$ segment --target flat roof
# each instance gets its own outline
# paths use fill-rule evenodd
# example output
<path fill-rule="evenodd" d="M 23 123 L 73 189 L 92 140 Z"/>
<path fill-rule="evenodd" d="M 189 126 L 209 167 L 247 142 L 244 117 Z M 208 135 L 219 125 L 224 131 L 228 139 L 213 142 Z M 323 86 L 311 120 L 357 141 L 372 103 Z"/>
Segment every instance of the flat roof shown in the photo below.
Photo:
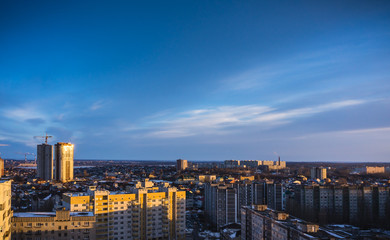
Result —
<path fill-rule="evenodd" d="M 56 217 L 56 212 L 14 212 L 13 215 L 13 217 Z M 90 216 L 94 216 L 93 212 L 70 212 L 70 216 L 75 217 Z"/>

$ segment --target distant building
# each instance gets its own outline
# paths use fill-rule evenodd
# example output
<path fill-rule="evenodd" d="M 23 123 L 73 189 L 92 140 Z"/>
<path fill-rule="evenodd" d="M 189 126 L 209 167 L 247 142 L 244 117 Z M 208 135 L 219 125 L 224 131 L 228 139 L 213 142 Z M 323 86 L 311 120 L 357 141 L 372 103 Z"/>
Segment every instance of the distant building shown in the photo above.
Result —
<path fill-rule="evenodd" d="M 311 179 L 318 179 L 322 180 L 326 178 L 327 178 L 327 169 L 323 167 L 313 167 L 311 170 Z"/>
<path fill-rule="evenodd" d="M 4 161 L 1 157 L 0 160 L 0 177 L 4 176 Z"/>
<path fill-rule="evenodd" d="M 12 239 L 64 239 L 85 239 L 91 240 L 96 239 L 96 231 L 95 227 L 96 221 L 94 214 L 91 212 L 72 212 L 65 210 L 58 210 L 55 212 L 26 212 L 14 213 L 12 220 Z"/>
<path fill-rule="evenodd" d="M 199 182 L 211 182 L 216 180 L 216 175 L 197 175 L 197 178 Z"/>
<path fill-rule="evenodd" d="M 252 175 L 250 176 L 240 176 L 239 179 L 241 181 L 247 180 L 250 181 L 254 181 L 255 177 L 256 176 Z"/>
<path fill-rule="evenodd" d="M 225 168 L 233 168 L 240 167 L 240 160 L 225 160 L 224 165 L 225 163 Z"/>
<path fill-rule="evenodd" d="M 259 166 L 260 165 L 262 165 L 262 161 L 260 160 L 241 160 L 240 163 L 241 166 L 244 167 L 251 168 L 255 168 Z"/>
<path fill-rule="evenodd" d="M 55 172 L 54 176 L 57 181 L 65 182 L 72 181 L 73 179 L 74 154 L 74 145 L 70 143 L 68 143 L 58 142 L 55 146 Z"/>
<path fill-rule="evenodd" d="M 53 146 L 48 144 L 42 143 L 44 144 L 37 145 L 37 177 L 46 180 L 52 180 L 53 178 Z"/>
<path fill-rule="evenodd" d="M 178 159 L 177 162 L 177 171 L 182 171 L 188 168 L 188 164 L 187 160 L 182 159 Z"/>
<path fill-rule="evenodd" d="M 224 167 L 227 168 L 240 168 L 238 167 L 245 168 L 260 168 L 264 170 L 271 171 L 279 170 L 287 168 L 286 167 L 286 162 L 284 161 L 280 161 L 280 156 L 278 160 L 278 161 L 257 160 L 225 160 L 224 163 Z"/>
<path fill-rule="evenodd" d="M 11 219 L 12 215 L 11 206 L 11 180 L 0 180 L 0 239 L 9 240 L 11 239 Z"/>
<path fill-rule="evenodd" d="M 368 174 L 372 174 L 385 173 L 385 168 L 384 166 L 380 167 L 376 166 L 367 166 L 363 168 L 363 173 Z"/>

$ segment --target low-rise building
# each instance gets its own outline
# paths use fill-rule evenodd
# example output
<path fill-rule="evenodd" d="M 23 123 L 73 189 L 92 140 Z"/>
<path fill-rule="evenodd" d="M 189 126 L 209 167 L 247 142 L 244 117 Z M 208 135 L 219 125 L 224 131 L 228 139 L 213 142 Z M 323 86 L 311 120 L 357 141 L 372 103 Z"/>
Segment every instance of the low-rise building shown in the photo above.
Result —
<path fill-rule="evenodd" d="M 77 239 L 90 240 L 96 239 L 96 231 L 95 227 L 96 221 L 94 214 L 91 212 L 72 212 L 62 209 L 55 212 L 26 212 L 14 213 L 12 220 L 12 239 L 16 240 L 23 239 Z"/>

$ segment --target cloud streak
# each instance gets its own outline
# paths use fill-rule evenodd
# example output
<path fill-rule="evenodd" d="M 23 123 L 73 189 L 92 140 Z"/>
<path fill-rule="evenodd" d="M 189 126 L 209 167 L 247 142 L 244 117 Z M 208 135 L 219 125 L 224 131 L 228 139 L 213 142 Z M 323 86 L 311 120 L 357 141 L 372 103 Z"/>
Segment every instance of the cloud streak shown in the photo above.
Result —
<path fill-rule="evenodd" d="M 105 102 L 102 100 L 100 100 L 95 102 L 91 105 L 90 109 L 91 111 L 95 111 L 101 108 L 105 105 Z"/>
<path fill-rule="evenodd" d="M 390 131 L 390 127 L 384 127 L 382 128 L 369 128 L 359 129 L 347 130 L 337 131 L 323 132 L 315 133 L 297 137 L 291 138 L 294 140 L 301 140 L 315 138 L 320 137 L 331 136 L 335 137 L 350 136 L 364 135 L 371 134 L 371 136 L 377 134 L 389 136 Z"/>
<path fill-rule="evenodd" d="M 147 132 L 142 137 L 163 138 L 178 138 L 198 135 L 219 134 L 226 134 L 237 130 L 237 128 L 249 126 L 265 129 L 289 123 L 295 119 L 306 117 L 316 114 L 367 103 L 365 100 L 346 100 L 309 107 L 299 108 L 287 110 L 279 110 L 273 107 L 257 105 L 229 106 L 223 106 L 212 108 L 196 109 L 179 113 L 175 117 L 158 121 L 149 122 L 147 127 L 142 127 L 138 128 L 134 127 L 130 130 L 143 130 Z"/>

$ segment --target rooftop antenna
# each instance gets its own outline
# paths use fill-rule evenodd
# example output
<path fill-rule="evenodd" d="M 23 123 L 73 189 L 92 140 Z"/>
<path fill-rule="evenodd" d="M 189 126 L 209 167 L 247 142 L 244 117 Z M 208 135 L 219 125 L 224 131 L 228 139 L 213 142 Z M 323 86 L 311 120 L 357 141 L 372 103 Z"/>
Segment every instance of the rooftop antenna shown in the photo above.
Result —
<path fill-rule="evenodd" d="M 45 140 L 45 144 L 48 144 L 48 138 L 52 138 L 54 136 L 49 136 L 46 131 L 46 136 L 34 136 L 34 138 L 44 138 Z"/>

